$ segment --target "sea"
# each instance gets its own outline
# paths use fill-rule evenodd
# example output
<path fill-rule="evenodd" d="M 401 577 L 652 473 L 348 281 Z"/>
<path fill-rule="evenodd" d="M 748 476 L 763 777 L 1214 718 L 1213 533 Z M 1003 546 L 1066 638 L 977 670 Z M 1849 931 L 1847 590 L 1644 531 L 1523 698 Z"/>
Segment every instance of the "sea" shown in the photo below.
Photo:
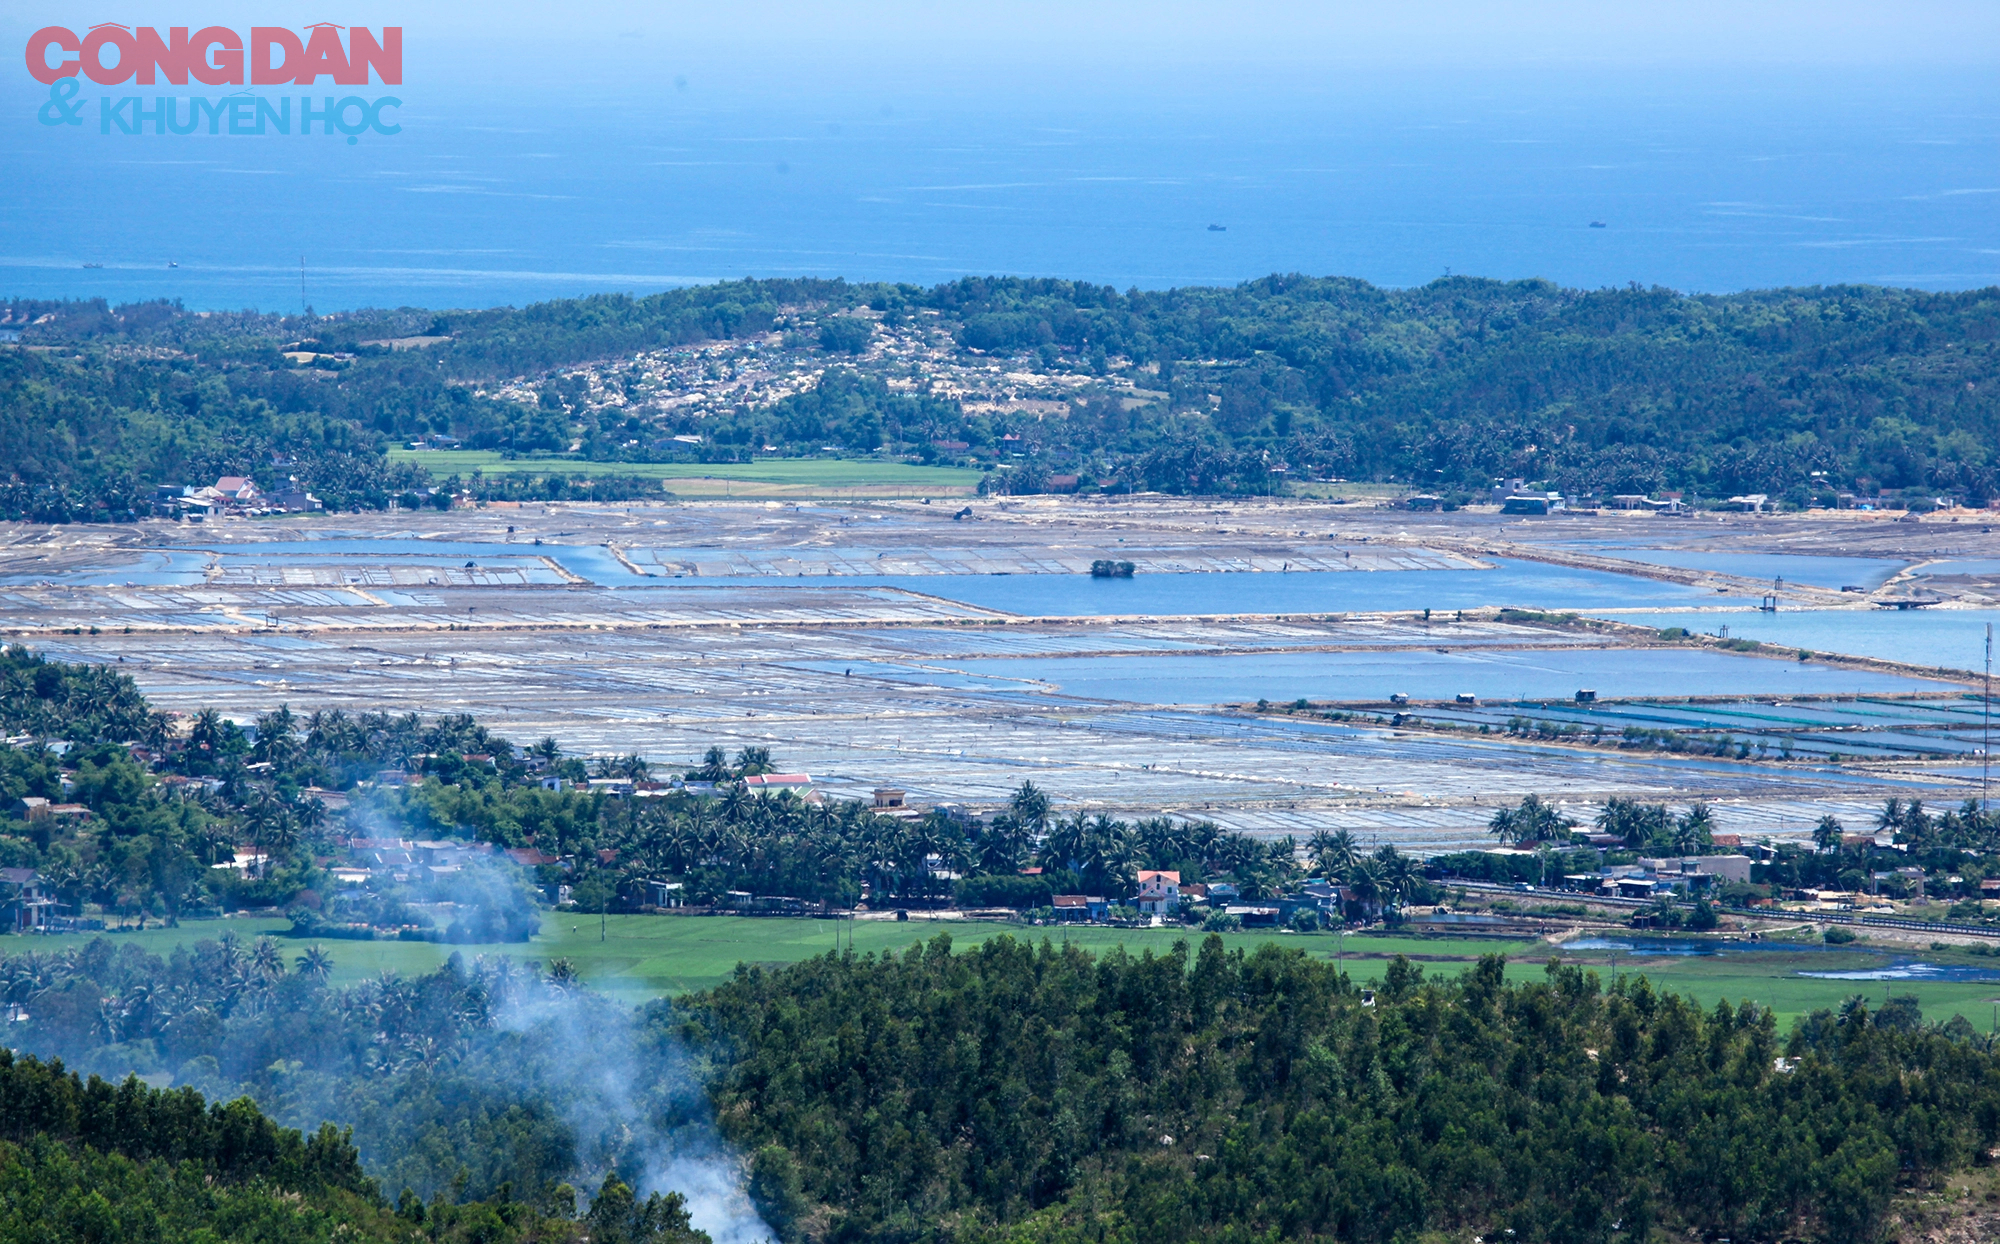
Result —
<path fill-rule="evenodd" d="M 1485 69 L 1474 67 L 1147 67 L 1128 57 L 1035 68 L 791 59 L 768 67 L 743 48 L 694 54 L 660 31 L 556 57 L 517 42 L 453 53 L 413 25 L 405 83 L 360 92 L 397 97 L 392 136 L 105 133 L 98 96 L 190 97 L 196 88 L 82 86 L 77 124 L 45 124 L 50 91 L 25 75 L 18 48 L 43 16 L 17 12 L 0 20 L 0 168 L 0 297 L 174 299 L 195 310 L 333 311 L 367 306 L 480 307 L 746 277 L 810 276 L 932 284 L 972 275 L 1050 276 L 1139 289 L 1229 284 L 1273 273 L 1349 276 L 1403 288 L 1454 275 L 1713 292 L 1851 282 L 1955 290 L 2000 282 L 2000 95 L 1983 69 L 1618 68 L 1592 63 Z"/>

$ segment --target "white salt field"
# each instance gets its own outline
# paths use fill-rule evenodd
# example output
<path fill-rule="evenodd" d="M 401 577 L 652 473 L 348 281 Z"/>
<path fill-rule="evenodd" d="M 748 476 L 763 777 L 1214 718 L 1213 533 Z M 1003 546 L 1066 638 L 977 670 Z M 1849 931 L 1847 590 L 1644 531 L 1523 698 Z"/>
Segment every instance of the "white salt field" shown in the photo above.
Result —
<path fill-rule="evenodd" d="M 972 518 L 917 504 L 572 506 L 185 525 L 0 530 L 0 631 L 60 656 L 120 663 L 163 708 L 215 707 L 244 721 L 274 706 L 475 713 L 520 742 L 552 733 L 578 754 L 636 752 L 673 765 L 709 746 L 762 745 L 840 795 L 895 784 L 919 800 L 989 805 L 1030 779 L 1066 806 L 1131 814 L 1170 811 L 1269 834 L 1342 826 L 1422 850 L 1479 841 L 1493 806 L 1539 792 L 1581 817 L 1610 795 L 1713 803 L 1724 830 L 1801 835 L 1826 812 L 1859 821 L 1890 795 L 1956 802 L 1977 786 L 1977 743 L 1961 705 L 1973 686 L 1929 671 L 1977 667 L 1979 563 L 2000 558 L 1978 529 L 1726 519 L 1700 528 L 1615 517 L 1534 524 L 1304 504 L 1158 500 L 1142 502 L 976 501 Z M 1498 620 L 1497 607 L 1592 615 L 1873 657 L 1926 669 L 1737 654 L 1712 647 L 1634 643 L 1645 631 Z M 1732 741 L 1699 754 L 1507 736 L 1514 716 Z M 1886 568 L 1972 563 L 1936 585 L 1948 608 L 1892 613 L 1837 589 Z M 1355 721 L 1260 715 L 1245 705 L 1298 699 L 1358 706 Z M 1790 569 L 1778 614 L 1748 608 L 1792 562 L 1816 563 L 1812 578 Z M 1096 559 L 1133 561 L 1133 579 L 1091 579 Z M 1399 729 L 1389 696 L 1413 696 L 1415 717 Z"/>

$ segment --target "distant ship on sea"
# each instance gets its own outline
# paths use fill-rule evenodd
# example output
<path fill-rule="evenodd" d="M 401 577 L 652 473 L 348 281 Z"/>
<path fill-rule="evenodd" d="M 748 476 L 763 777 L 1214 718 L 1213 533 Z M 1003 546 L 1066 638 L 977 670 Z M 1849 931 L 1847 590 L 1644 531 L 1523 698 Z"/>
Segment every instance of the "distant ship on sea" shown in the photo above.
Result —
<path fill-rule="evenodd" d="M 1227 230 L 1226 226 L 1218 224 L 1209 224 L 1207 227 L 1208 231 L 1215 232 L 1223 232 Z"/>
<path fill-rule="evenodd" d="M 1602 229 L 1607 228 L 1606 223 L 1601 221 L 1592 221 L 1589 225 L 1590 228 L 1597 229 Z"/>
<path fill-rule="evenodd" d="M 104 264 L 96 262 L 87 262 L 82 264 L 83 269 L 102 269 Z"/>
<path fill-rule="evenodd" d="M 177 261 L 168 260 L 167 267 L 171 269 L 176 269 L 180 266 Z"/>

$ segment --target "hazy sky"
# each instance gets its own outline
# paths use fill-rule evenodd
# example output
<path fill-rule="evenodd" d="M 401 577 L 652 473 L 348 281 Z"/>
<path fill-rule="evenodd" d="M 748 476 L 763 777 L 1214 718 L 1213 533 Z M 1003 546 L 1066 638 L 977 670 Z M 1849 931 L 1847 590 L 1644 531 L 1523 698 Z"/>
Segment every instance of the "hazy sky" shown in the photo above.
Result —
<path fill-rule="evenodd" d="M 824 3 L 807 0 L 732 0 L 728 3 L 642 0 L 363 1 L 327 8 L 257 0 L 205 0 L 108 13 L 99 5 L 6 1 L 4 19 L 17 38 L 46 23 L 78 28 L 112 17 L 135 24 L 302 24 L 338 16 L 344 23 L 405 26 L 415 56 L 454 58 L 451 48 L 495 40 L 567 52 L 576 45 L 639 43 L 662 57 L 695 46 L 712 55 L 775 55 L 790 60 L 836 55 L 866 64 L 900 62 L 912 68 L 992 64 L 1097 65 L 1108 71 L 1160 64 L 1275 64 L 1401 70 L 1454 66 L 1905 66 L 1993 64 L 2000 52 L 2000 5 L 1990 0 L 1414 0 L 1282 4 L 1268 0 L 999 0 L 977 4 L 911 0 Z M 582 77 L 596 71 L 588 62 L 564 67 Z"/>

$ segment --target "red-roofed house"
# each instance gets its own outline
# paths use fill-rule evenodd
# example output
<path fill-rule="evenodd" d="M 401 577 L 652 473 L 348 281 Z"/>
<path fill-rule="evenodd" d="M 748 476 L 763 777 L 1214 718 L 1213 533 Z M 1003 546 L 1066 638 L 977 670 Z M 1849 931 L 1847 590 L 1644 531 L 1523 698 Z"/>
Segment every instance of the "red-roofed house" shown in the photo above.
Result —
<path fill-rule="evenodd" d="M 1168 870 L 1140 870 L 1138 874 L 1138 893 L 1136 904 L 1141 914 L 1162 917 L 1173 914 L 1177 909 L 1181 894 L 1180 872 Z"/>

